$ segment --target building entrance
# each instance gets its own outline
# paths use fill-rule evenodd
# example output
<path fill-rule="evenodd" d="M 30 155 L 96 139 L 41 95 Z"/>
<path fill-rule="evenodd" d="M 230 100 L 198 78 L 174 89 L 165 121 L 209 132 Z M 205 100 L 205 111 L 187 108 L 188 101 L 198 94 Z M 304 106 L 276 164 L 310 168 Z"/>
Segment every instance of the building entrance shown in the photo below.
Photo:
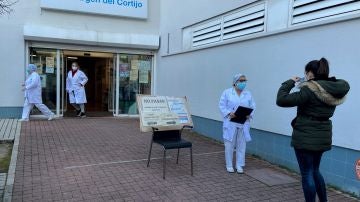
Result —
<path fill-rule="evenodd" d="M 112 103 L 108 101 L 113 97 L 111 89 L 112 75 L 111 73 L 113 69 L 113 54 L 97 53 L 76 52 L 70 51 L 64 51 L 64 56 L 66 60 L 66 72 L 69 72 L 71 70 L 71 66 L 73 62 L 77 62 L 79 64 L 80 68 L 87 76 L 89 80 L 85 87 L 86 94 L 87 98 L 87 103 L 85 106 L 86 111 L 88 116 L 113 116 L 112 108 L 113 110 Z M 74 116 L 74 108 L 70 104 L 67 97 L 66 113 L 63 114 L 66 116 Z"/>
<path fill-rule="evenodd" d="M 89 80 L 85 86 L 87 101 L 85 107 L 87 116 L 126 116 L 138 114 L 136 103 L 136 94 L 152 94 L 153 76 L 153 55 L 149 54 L 114 53 L 108 52 L 95 52 L 89 51 L 52 49 L 29 47 L 27 64 L 32 63 L 38 66 L 37 71 L 41 77 L 42 93 L 43 103 L 58 116 L 75 116 L 74 108 L 70 105 L 66 88 L 66 78 L 73 62 L 77 62 L 82 70 L 87 76 Z M 42 114 L 35 108 L 30 115 L 37 115 Z"/>

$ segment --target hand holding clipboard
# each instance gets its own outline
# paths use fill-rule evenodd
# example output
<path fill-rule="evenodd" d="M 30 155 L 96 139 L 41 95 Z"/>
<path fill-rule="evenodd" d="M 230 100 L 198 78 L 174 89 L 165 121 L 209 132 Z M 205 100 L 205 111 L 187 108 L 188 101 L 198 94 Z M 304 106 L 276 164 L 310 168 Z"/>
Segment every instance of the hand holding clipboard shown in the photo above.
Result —
<path fill-rule="evenodd" d="M 239 106 L 235 112 L 235 117 L 230 119 L 230 121 L 242 124 L 244 124 L 247 119 L 247 116 L 249 116 L 253 110 L 253 109 L 241 106 Z"/>

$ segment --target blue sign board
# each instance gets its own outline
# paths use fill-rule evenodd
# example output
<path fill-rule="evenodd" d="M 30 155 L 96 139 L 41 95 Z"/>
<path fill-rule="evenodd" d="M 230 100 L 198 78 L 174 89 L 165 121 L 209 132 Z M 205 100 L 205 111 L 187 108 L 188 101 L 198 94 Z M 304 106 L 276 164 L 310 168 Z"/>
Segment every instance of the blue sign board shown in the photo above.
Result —
<path fill-rule="evenodd" d="M 46 9 L 61 10 L 75 12 L 88 13 L 93 14 L 108 15 L 133 18 L 147 19 L 148 15 L 148 0 L 41 0 L 41 8 Z"/>

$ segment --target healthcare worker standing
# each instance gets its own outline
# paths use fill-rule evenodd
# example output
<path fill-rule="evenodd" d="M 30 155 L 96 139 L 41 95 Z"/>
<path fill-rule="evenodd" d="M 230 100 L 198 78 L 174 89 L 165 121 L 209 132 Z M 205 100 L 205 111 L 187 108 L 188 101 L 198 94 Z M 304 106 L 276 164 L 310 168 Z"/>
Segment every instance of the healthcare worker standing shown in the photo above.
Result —
<path fill-rule="evenodd" d="M 219 106 L 223 119 L 223 134 L 225 149 L 225 155 L 226 167 L 227 171 L 231 173 L 234 172 L 233 161 L 233 155 L 234 147 L 236 147 L 236 169 L 238 173 L 244 173 L 243 168 L 245 165 L 245 158 L 246 142 L 251 141 L 250 132 L 250 118 L 251 120 L 256 106 L 252 96 L 250 92 L 245 89 L 247 81 L 246 76 L 241 74 L 236 74 L 233 78 L 233 86 L 223 92 L 220 99 Z M 253 109 L 252 113 L 248 116 L 246 122 L 242 124 L 230 121 L 230 119 L 235 117 L 235 110 L 240 106 L 241 106 Z"/>
<path fill-rule="evenodd" d="M 20 121 L 29 121 L 29 116 L 30 112 L 34 106 L 35 105 L 42 113 L 48 117 L 48 120 L 52 120 L 54 117 L 54 113 L 50 111 L 48 107 L 42 103 L 41 80 L 39 75 L 36 71 L 37 69 L 36 65 L 32 64 L 29 64 L 27 69 L 28 75 L 28 77 L 23 85 L 23 91 L 25 91 L 25 100 L 23 109 L 22 118 Z"/>
<path fill-rule="evenodd" d="M 79 66 L 77 62 L 73 62 L 72 65 L 72 70 L 68 72 L 66 83 L 66 89 L 69 95 L 69 99 L 70 103 L 76 110 L 77 117 L 78 116 L 82 118 L 86 117 L 85 112 L 85 103 L 87 103 L 86 95 L 85 90 L 85 84 L 87 83 L 88 79 L 84 72 L 80 70 L 79 71 Z"/>

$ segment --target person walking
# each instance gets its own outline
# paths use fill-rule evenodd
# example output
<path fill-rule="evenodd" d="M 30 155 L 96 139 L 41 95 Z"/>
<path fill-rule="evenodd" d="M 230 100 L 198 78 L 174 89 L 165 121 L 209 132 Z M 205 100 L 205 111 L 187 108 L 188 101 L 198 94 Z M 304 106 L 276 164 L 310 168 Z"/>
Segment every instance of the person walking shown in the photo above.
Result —
<path fill-rule="evenodd" d="M 233 160 L 233 151 L 236 146 L 236 169 L 239 174 L 244 172 L 243 168 L 245 165 L 245 158 L 246 142 L 251 140 L 250 133 L 250 120 L 252 117 L 256 106 L 250 91 L 246 90 L 247 79 L 245 75 L 241 74 L 236 74 L 233 78 L 232 87 L 227 89 L 222 93 L 219 103 L 219 108 L 221 112 L 223 119 L 223 136 L 225 148 L 225 154 L 226 170 L 230 173 L 234 173 Z M 231 118 L 235 118 L 235 112 L 239 106 L 241 106 L 253 109 L 252 113 L 248 116 L 244 124 L 234 122 L 230 121 Z"/>
<path fill-rule="evenodd" d="M 86 117 L 85 110 L 85 103 L 87 103 L 86 95 L 85 90 L 85 84 L 87 83 L 88 79 L 84 72 L 79 69 L 79 66 L 77 62 L 73 62 L 72 65 L 72 70 L 69 71 L 67 76 L 66 83 L 66 89 L 68 93 L 69 97 L 70 104 L 76 109 L 76 115 L 82 118 Z"/>
<path fill-rule="evenodd" d="M 25 82 L 25 84 L 23 84 L 23 88 L 25 100 L 23 108 L 22 117 L 19 121 L 29 121 L 29 118 L 30 112 L 33 108 L 35 106 L 46 116 L 47 116 L 49 121 L 53 119 L 54 117 L 54 113 L 50 111 L 48 107 L 42 103 L 42 95 L 41 80 L 39 75 L 36 71 L 37 69 L 36 65 L 32 64 L 29 64 L 27 68 L 28 76 Z"/>
<path fill-rule="evenodd" d="M 334 114 L 336 107 L 345 101 L 345 97 L 350 89 L 349 84 L 344 80 L 333 77 L 329 77 L 329 66 L 328 62 L 324 57 L 319 60 L 314 60 L 309 62 L 305 67 L 305 82 L 298 84 L 300 90 L 297 92 L 290 93 L 291 89 L 302 80 L 298 77 L 294 77 L 282 83 L 278 91 L 276 103 L 281 107 L 297 107 L 297 116 L 290 122 L 293 129 L 291 142 L 291 146 L 294 148 L 302 179 L 302 186 L 304 195 L 306 202 L 315 202 L 317 193 L 320 202 L 327 201 L 326 186 L 324 179 L 319 170 L 322 154 L 331 149 L 332 141 L 332 122 L 330 119 Z"/>

